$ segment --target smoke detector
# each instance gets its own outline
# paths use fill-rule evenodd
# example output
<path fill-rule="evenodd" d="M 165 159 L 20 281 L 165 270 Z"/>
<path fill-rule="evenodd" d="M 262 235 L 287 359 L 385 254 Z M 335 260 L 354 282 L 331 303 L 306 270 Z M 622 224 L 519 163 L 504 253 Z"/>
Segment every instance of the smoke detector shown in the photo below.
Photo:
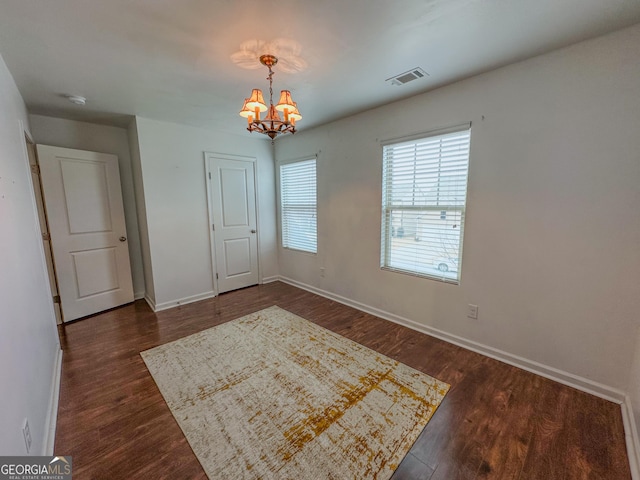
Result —
<path fill-rule="evenodd" d="M 78 105 L 82 105 L 82 106 L 86 104 L 86 98 L 82 96 L 74 95 L 65 95 L 68 101 L 74 104 Z"/>
<path fill-rule="evenodd" d="M 403 85 L 412 81 L 429 76 L 429 74 L 420 67 L 417 67 L 410 70 L 400 74 L 387 79 L 386 81 L 391 83 L 393 85 Z"/>

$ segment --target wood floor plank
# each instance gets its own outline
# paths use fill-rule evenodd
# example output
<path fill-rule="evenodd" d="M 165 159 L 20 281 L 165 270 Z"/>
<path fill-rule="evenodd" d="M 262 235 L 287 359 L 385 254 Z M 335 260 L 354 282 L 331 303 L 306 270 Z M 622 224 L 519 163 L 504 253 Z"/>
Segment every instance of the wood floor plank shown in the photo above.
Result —
<path fill-rule="evenodd" d="M 576 460 L 571 454 L 573 445 L 568 445 L 568 440 L 572 427 L 584 430 L 586 426 L 571 425 L 569 412 L 572 393 L 572 389 L 553 383 L 549 383 L 545 387 L 539 403 L 541 408 L 537 410 L 531 443 L 525 464 L 521 475 L 521 479 L 558 478 L 584 478 L 580 476 L 568 477 L 568 463 Z"/>
<path fill-rule="evenodd" d="M 167 478 L 206 479 L 205 474 L 140 357 L 140 352 L 259 310 L 276 305 L 452 385 L 450 391 L 394 475 L 394 480 L 413 479 L 437 480 L 476 479 L 583 479 L 630 480 L 620 406 L 606 401 L 291 286 L 278 282 L 223 294 L 219 297 L 155 313 L 142 301 L 59 327 L 64 351 L 55 453 L 74 456 L 74 479 L 128 479 Z"/>
<path fill-rule="evenodd" d="M 430 480 L 434 471 L 418 459 L 413 454 L 408 453 L 394 473 L 391 480 Z"/>

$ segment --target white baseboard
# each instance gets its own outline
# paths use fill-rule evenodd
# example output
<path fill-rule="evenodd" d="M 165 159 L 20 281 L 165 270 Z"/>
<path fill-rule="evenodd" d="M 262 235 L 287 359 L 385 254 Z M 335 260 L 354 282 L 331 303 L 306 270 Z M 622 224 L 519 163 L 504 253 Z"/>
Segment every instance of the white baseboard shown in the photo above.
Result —
<path fill-rule="evenodd" d="M 281 281 L 343 304 L 423 333 L 505 363 L 558 382 L 596 396 L 622 405 L 625 400 L 625 393 L 617 389 L 565 371 L 536 362 L 480 343 L 421 324 L 417 322 L 394 314 L 297 281 L 286 277 L 280 276 Z"/>
<path fill-rule="evenodd" d="M 137 300 L 145 298 L 145 292 L 143 291 L 141 292 L 134 292 L 134 300 Z"/>
<path fill-rule="evenodd" d="M 149 297 L 149 296 L 145 294 L 144 299 L 154 313 L 156 310 L 156 306 L 154 300 Z"/>
<path fill-rule="evenodd" d="M 261 282 L 261 284 L 265 284 L 274 282 L 279 280 L 280 278 L 280 277 L 276 275 L 277 276 L 264 277 Z"/>
<path fill-rule="evenodd" d="M 640 439 L 639 439 L 631 400 L 629 396 L 625 394 L 625 400 L 622 406 L 622 416 L 625 433 L 625 438 L 632 477 L 633 480 L 640 480 Z"/>
<path fill-rule="evenodd" d="M 164 310 L 176 307 L 182 305 L 187 304 L 214 297 L 216 296 L 216 292 L 212 291 L 207 292 L 183 298 L 157 304 L 153 303 L 149 298 L 145 296 L 145 299 L 155 313 Z"/>
<path fill-rule="evenodd" d="M 62 357 L 63 353 L 62 349 L 59 349 L 56 357 L 52 374 L 52 381 L 48 411 L 45 425 L 46 429 L 44 438 L 42 455 L 46 456 L 50 456 L 54 455 L 55 436 L 56 430 L 60 387 L 61 379 Z"/>

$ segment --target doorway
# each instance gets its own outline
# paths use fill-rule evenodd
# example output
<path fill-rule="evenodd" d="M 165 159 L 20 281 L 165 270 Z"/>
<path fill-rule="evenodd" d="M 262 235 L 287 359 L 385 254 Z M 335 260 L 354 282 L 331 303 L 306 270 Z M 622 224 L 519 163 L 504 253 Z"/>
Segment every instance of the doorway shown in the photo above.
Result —
<path fill-rule="evenodd" d="M 37 209 L 40 231 L 42 238 L 48 277 L 53 298 L 52 298 L 57 325 L 63 323 L 64 319 L 62 311 L 60 307 L 60 299 L 58 291 L 55 268 L 53 261 L 49 229 L 45 206 L 43 197 L 39 166 L 35 143 L 25 133 L 25 140 L 33 187 Z"/>

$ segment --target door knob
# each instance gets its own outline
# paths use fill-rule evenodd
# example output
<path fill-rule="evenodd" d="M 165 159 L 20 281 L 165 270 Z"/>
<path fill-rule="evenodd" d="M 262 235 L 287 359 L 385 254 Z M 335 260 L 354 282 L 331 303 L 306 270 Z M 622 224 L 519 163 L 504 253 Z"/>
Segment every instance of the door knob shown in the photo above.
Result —
<path fill-rule="evenodd" d="M 126 241 L 126 237 L 125 236 L 121 236 L 119 239 L 120 242 L 124 242 Z"/>
<path fill-rule="evenodd" d="M 257 230 L 253 229 L 252 228 L 251 233 L 256 233 L 256 231 Z"/>

